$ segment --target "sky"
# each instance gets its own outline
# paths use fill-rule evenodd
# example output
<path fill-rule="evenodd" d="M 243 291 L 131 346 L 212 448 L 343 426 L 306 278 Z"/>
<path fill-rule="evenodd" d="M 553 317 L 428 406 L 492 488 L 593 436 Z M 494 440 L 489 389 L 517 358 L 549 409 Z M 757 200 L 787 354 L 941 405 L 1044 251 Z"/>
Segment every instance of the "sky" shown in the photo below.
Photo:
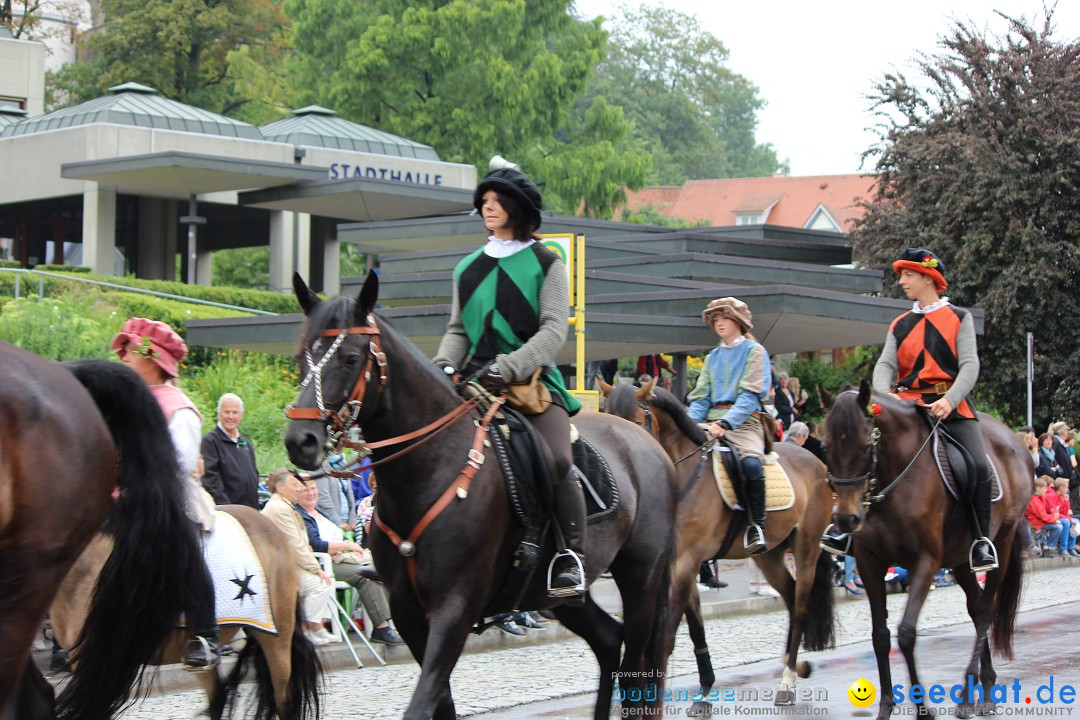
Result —
<path fill-rule="evenodd" d="M 872 161 L 860 168 L 860 155 L 877 141 L 868 96 L 876 80 L 897 69 L 914 80 L 914 60 L 921 53 L 936 53 L 940 36 L 948 32 L 951 19 L 967 20 L 1000 34 L 1007 24 L 993 12 L 997 9 L 1013 17 L 1042 18 L 1042 0 L 908 0 L 902 3 L 834 0 L 819 3 L 791 0 L 650 0 L 696 17 L 730 50 L 729 67 L 753 82 L 768 105 L 759 112 L 758 141 L 772 143 L 780 159 L 789 161 L 791 175 L 800 176 L 853 173 L 873 170 Z M 1054 13 L 1055 37 L 1066 42 L 1080 38 L 1080 0 L 1060 0 Z M 578 15 L 588 17 L 616 15 L 621 3 L 613 0 L 576 0 Z"/>

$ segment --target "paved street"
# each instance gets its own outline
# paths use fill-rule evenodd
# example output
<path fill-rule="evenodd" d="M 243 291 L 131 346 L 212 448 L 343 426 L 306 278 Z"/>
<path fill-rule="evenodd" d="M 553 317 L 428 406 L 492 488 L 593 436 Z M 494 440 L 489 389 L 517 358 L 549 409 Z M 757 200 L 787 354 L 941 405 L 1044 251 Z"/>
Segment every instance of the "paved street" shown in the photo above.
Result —
<path fill-rule="evenodd" d="M 515 713 L 491 717 L 590 717 L 591 700 L 587 695 L 595 690 L 597 667 L 585 643 L 575 638 L 559 643 L 509 648 L 461 657 L 452 680 L 459 715 L 466 716 L 559 700 L 554 707 L 522 707 Z M 779 657 L 787 622 L 782 610 L 714 620 L 706 625 L 715 668 L 739 668 L 721 675 L 718 684 L 752 681 L 763 688 L 775 686 L 769 675 L 779 676 Z M 404 664 L 329 672 L 323 701 L 324 717 L 360 720 L 400 717 L 420 672 L 415 664 Z M 844 688 L 857 678 L 851 675 L 857 667 L 869 680 L 877 681 L 869 645 L 869 608 L 863 597 L 839 601 L 839 648 L 831 653 L 810 653 L 805 657 L 823 664 L 824 671 L 802 683 L 814 688 L 835 664 L 833 658 L 839 658 Z M 923 665 L 927 672 L 945 662 L 951 668 L 967 654 L 970 641 L 963 592 L 956 586 L 936 590 L 927 601 L 920 622 L 920 635 L 937 634 L 941 629 L 963 623 L 946 642 L 923 641 Z M 1080 587 L 1080 565 L 1063 563 L 1059 566 L 1029 575 L 1023 600 L 1024 622 L 1038 624 L 1043 615 L 1029 611 L 1063 605 Z M 205 704 L 201 692 L 185 691 L 148 698 L 123 716 L 128 719 L 183 720 L 196 716 Z M 1061 630 L 1038 651 L 1028 648 L 1029 656 L 1036 653 L 1046 676 L 1056 668 L 1072 682 L 1080 678 L 1080 670 L 1073 654 L 1080 638 L 1070 637 L 1074 621 Z M 683 625 L 667 672 L 672 686 L 690 686 L 696 672 L 690 643 Z M 890 622 L 894 629 L 907 595 L 897 594 L 889 596 Z M 947 678 L 926 677 L 935 682 L 955 682 L 959 668 Z M 897 670 L 893 682 L 907 682 L 906 671 Z M 1065 617 L 1075 618 L 1080 605 L 1071 604 Z M 830 693 L 841 693 L 830 683 Z"/>

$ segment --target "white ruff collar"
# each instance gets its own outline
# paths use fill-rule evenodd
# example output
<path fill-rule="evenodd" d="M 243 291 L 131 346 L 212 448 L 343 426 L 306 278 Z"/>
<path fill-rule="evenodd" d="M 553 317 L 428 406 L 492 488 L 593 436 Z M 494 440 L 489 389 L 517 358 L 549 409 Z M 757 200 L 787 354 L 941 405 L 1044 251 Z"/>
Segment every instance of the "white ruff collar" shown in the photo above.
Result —
<path fill-rule="evenodd" d="M 921 308 L 917 300 L 913 304 L 912 312 L 918 314 L 927 314 L 950 304 L 949 297 L 941 297 L 939 300 L 928 306 Z"/>
<path fill-rule="evenodd" d="M 747 339 L 745 335 L 741 335 L 729 344 L 721 341 L 720 346 L 724 348 L 732 348 L 736 347 L 742 343 Z"/>
<path fill-rule="evenodd" d="M 488 240 L 484 247 L 484 253 L 489 256 L 499 259 L 511 256 L 533 244 L 536 240 L 532 239 L 526 241 L 516 240 L 504 241 L 493 235 L 488 237 Z"/>

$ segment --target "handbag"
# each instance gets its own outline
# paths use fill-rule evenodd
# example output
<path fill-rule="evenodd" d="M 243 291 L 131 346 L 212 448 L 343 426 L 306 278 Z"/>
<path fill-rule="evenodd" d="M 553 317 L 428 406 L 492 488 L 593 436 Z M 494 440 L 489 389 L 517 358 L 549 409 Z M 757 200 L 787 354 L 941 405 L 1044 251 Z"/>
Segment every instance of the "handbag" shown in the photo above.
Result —
<path fill-rule="evenodd" d="M 520 412 L 527 415 L 541 414 L 553 403 L 549 388 L 540 381 L 540 375 L 544 368 L 542 367 L 534 371 L 528 380 L 520 383 L 508 383 L 503 393 L 507 403 Z"/>

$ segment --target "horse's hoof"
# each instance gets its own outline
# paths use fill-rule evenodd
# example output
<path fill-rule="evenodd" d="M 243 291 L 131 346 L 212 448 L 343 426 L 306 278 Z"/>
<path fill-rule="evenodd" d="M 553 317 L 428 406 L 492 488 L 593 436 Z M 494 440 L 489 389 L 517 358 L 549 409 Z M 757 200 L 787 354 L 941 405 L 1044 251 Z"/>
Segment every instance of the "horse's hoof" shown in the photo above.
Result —
<path fill-rule="evenodd" d="M 796 669 L 797 675 L 801 678 L 807 678 L 811 675 L 813 667 L 809 661 L 803 660 L 797 662 Z"/>
<path fill-rule="evenodd" d="M 956 717 L 962 719 L 971 718 L 976 715 L 976 709 L 974 704 L 970 703 L 961 703 L 957 705 L 956 712 Z"/>
<path fill-rule="evenodd" d="M 979 703 L 976 707 L 976 714 L 981 716 L 994 715 L 998 714 L 998 707 L 996 703 L 991 701 L 985 701 Z"/>
<path fill-rule="evenodd" d="M 775 698 L 774 705 L 779 706 L 787 706 L 794 705 L 795 701 L 795 692 L 791 689 L 786 689 L 782 690 L 777 690 Z"/>
<path fill-rule="evenodd" d="M 710 702 L 703 700 L 695 700 L 687 711 L 688 717 L 708 717 L 712 715 L 712 705 Z"/>

